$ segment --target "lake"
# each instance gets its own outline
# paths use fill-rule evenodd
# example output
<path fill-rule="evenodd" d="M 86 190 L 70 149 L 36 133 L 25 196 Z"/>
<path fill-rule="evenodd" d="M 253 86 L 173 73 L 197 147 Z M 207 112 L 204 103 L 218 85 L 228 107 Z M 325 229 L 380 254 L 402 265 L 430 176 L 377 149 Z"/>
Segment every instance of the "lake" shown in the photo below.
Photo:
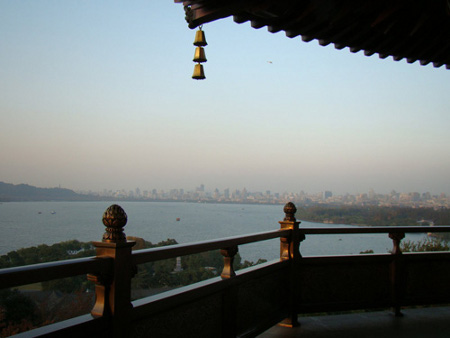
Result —
<path fill-rule="evenodd" d="M 129 236 L 141 237 L 153 243 L 172 238 L 179 243 L 185 243 L 279 229 L 278 221 L 284 220 L 283 205 L 222 204 L 173 202 L 120 202 L 128 216 L 128 221 L 124 232 Z M 49 244 L 75 239 L 85 242 L 101 240 L 105 228 L 102 223 L 103 212 L 114 202 L 2 202 L 0 206 L 0 255 L 25 247 L 35 246 L 41 244 Z M 387 234 L 357 234 L 355 235 L 309 235 L 301 244 L 300 250 L 303 256 L 320 255 L 355 254 L 370 249 L 377 253 L 387 253 L 392 247 L 392 243 Z M 255 261 L 259 258 L 270 260 L 279 258 L 279 238 L 268 241 L 240 246 L 239 250 L 243 259 Z M 306 222 L 300 223 L 300 227 L 343 227 L 349 225 L 335 225 Z M 425 234 L 407 234 L 406 239 L 417 241 L 425 237 Z"/>

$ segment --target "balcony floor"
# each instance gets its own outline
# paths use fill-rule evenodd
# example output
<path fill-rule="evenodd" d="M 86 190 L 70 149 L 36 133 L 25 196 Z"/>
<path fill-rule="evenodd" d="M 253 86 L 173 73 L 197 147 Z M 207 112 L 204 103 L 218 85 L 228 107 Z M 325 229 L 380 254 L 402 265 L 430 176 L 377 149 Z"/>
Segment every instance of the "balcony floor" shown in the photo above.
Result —
<path fill-rule="evenodd" d="M 396 317 L 389 311 L 372 312 L 348 314 L 304 317 L 299 318 L 301 327 L 291 328 L 276 326 L 257 336 L 261 338 L 289 338 L 293 337 L 310 338 L 358 338 L 362 337 L 367 338 L 373 338 L 378 337 L 389 338 L 393 337 L 398 338 L 431 337 L 435 338 L 446 337 L 450 337 L 450 307 L 434 307 L 430 308 L 410 309 L 402 309 L 403 317 Z"/>

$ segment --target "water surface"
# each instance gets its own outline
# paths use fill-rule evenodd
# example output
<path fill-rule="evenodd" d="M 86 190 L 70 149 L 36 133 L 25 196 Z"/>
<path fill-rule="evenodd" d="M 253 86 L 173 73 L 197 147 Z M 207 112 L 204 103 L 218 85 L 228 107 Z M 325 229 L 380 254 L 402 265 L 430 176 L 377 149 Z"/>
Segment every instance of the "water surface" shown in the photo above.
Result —
<path fill-rule="evenodd" d="M 172 238 L 179 243 L 185 243 L 279 229 L 278 221 L 284 218 L 283 205 L 212 204 L 207 203 L 163 202 L 119 202 L 128 215 L 128 222 L 124 230 L 127 235 L 141 237 L 153 243 Z M 0 255 L 21 248 L 76 239 L 84 242 L 101 240 L 105 228 L 101 221 L 103 213 L 112 202 L 10 202 L 0 204 Z M 355 235 L 309 235 L 301 245 L 301 252 L 303 256 L 316 255 L 355 254 L 370 249 L 377 253 L 387 253 L 392 247 L 392 243 L 387 234 L 357 234 Z M 262 258 L 269 260 L 279 258 L 279 239 L 267 241 L 238 247 L 242 258 L 253 261 Z M 347 225 L 335 225 L 305 222 L 299 226 L 310 227 L 341 227 Z M 419 240 L 423 238 L 425 234 L 408 234 L 406 239 Z"/>

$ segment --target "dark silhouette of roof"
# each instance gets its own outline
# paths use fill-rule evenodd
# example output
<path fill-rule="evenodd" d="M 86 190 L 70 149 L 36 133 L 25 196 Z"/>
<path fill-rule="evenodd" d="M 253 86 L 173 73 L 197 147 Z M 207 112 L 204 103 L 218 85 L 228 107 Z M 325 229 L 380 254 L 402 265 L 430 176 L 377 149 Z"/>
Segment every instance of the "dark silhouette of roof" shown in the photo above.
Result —
<path fill-rule="evenodd" d="M 404 59 L 409 63 L 419 61 L 422 66 L 431 63 L 436 67 L 444 65 L 450 70 L 450 0 L 418 0 L 414 1 L 400 0 L 241 0 L 192 0 L 188 1 L 174 0 L 184 4 L 187 19 L 190 29 L 225 17 L 233 16 L 235 22 L 240 23 L 250 21 L 253 28 L 267 27 L 268 31 L 273 33 L 283 31 L 291 38 L 301 36 L 303 41 L 308 42 L 315 39 L 322 45 L 334 44 L 337 49 L 349 48 L 351 52 L 363 51 L 368 57 L 376 53 L 382 58 L 390 56 L 397 61 Z"/>

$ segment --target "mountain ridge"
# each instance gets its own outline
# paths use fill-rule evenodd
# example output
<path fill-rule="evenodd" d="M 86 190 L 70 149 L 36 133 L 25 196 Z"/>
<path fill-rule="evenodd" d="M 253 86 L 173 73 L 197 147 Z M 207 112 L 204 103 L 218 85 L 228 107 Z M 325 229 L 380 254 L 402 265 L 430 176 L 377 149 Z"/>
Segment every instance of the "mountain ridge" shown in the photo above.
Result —
<path fill-rule="evenodd" d="M 25 184 L 20 184 L 16 185 L 0 181 L 0 201 L 4 202 L 13 201 L 78 201 L 91 200 L 92 197 L 76 193 L 72 190 L 64 188 L 41 188 Z"/>

